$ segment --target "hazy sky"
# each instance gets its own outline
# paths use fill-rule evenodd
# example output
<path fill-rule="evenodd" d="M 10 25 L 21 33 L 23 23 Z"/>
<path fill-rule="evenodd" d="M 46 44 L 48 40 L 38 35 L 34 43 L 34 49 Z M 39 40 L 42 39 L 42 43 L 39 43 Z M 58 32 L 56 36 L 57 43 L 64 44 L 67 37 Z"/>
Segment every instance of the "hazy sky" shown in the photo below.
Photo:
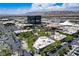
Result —
<path fill-rule="evenodd" d="M 41 12 L 46 11 L 56 11 L 54 10 L 60 11 L 58 10 L 63 11 L 68 10 L 79 11 L 79 4 L 77 3 L 35 3 L 37 4 L 33 3 L 0 3 L 0 14 L 21 14 L 29 12 L 38 11 L 36 12 L 43 11 Z"/>

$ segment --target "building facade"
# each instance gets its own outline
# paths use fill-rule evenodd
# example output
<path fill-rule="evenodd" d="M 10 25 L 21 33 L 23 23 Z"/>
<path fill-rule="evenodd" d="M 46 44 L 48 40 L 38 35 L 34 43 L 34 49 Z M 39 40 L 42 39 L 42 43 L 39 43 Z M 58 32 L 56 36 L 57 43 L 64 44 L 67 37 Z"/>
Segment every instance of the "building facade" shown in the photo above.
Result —
<path fill-rule="evenodd" d="M 27 16 L 27 22 L 31 24 L 41 24 L 41 16 Z"/>

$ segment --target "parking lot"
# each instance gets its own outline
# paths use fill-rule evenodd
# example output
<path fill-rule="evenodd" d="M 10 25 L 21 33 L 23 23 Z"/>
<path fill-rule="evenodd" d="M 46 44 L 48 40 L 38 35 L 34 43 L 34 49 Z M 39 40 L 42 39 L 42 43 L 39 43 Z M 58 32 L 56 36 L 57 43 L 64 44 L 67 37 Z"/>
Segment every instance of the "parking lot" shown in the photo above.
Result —
<path fill-rule="evenodd" d="M 73 52 L 70 52 L 72 53 L 68 56 L 79 56 L 79 47 L 75 48 Z"/>

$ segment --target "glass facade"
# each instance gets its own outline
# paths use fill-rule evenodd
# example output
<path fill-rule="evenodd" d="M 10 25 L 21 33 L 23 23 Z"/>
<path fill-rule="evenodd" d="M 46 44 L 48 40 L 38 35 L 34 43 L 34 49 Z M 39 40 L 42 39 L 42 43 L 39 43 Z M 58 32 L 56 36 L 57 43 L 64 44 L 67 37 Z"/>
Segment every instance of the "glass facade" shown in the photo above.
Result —
<path fill-rule="evenodd" d="M 41 16 L 27 16 L 27 19 L 28 23 L 35 24 L 41 24 Z"/>

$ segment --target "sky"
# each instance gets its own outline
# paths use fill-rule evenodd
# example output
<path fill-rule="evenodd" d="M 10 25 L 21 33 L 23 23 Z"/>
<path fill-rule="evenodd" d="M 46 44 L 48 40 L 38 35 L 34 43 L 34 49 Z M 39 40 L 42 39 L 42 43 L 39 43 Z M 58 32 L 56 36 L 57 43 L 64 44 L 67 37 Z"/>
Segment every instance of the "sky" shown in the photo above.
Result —
<path fill-rule="evenodd" d="M 49 11 L 71 11 L 69 10 L 75 11 L 79 11 L 79 3 L 0 3 L 0 14 L 23 14 L 29 12 L 39 12 L 42 11 L 40 12 Z"/>

